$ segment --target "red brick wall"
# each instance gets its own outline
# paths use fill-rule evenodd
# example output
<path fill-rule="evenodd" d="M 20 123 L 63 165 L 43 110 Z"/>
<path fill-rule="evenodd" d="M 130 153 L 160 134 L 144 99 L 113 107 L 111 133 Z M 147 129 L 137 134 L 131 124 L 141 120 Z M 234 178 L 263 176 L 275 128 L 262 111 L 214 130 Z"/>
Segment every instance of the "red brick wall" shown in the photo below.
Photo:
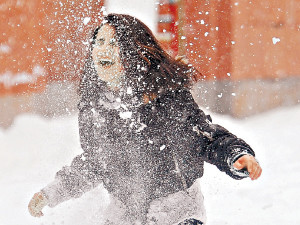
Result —
<path fill-rule="evenodd" d="M 86 0 L 71 1 L 63 0 L 59 1 L 45 0 L 19 0 L 17 1 L 8 1 L 1 3 L 0 8 L 1 12 L 0 17 L 1 24 L 0 49 L 0 95 L 39 91 L 43 90 L 48 82 L 52 80 L 69 80 L 78 77 L 86 55 L 86 42 L 89 37 L 92 29 L 100 23 L 97 19 L 105 0 L 98 1 Z"/>
<path fill-rule="evenodd" d="M 226 77 L 231 70 L 231 42 L 230 44 L 231 36 L 231 14 L 230 1 L 193 1 L 185 0 L 186 4 L 186 18 L 185 31 L 187 38 L 187 49 L 186 54 L 193 65 L 208 78 L 216 78 L 218 79 Z"/>
<path fill-rule="evenodd" d="M 184 22 L 183 33 L 186 38 L 186 42 L 185 53 L 193 65 L 209 79 L 228 79 L 235 80 L 265 78 L 265 79 L 298 76 L 300 75 L 300 47 L 299 43 L 300 35 L 300 0 L 280 1 L 276 0 L 246 1 L 238 0 L 230 1 L 179 0 L 176 5 L 184 4 Z M 163 10 L 168 1 L 164 0 L 160 9 Z M 178 40 L 171 42 L 178 44 Z M 176 48 L 169 46 L 173 48 L 176 53 Z"/>
<path fill-rule="evenodd" d="M 222 78 L 227 77 L 227 73 L 231 73 L 231 14 L 230 1 L 217 1 L 187 0 L 175 1 L 161 0 L 157 10 L 160 15 L 170 15 L 174 18 L 172 23 L 158 23 L 158 37 L 167 51 L 171 53 L 173 56 L 180 55 L 185 55 L 189 60 L 199 71 L 210 79 L 213 78 Z M 169 40 L 162 39 L 163 29 L 168 32 L 171 32 L 174 36 Z"/>
<path fill-rule="evenodd" d="M 282 78 L 288 76 L 300 76 L 300 47 L 299 43 L 300 37 L 300 0 L 279 1 L 275 0 L 253 1 L 246 1 L 238 0 L 232 7 L 233 38 L 236 42 L 232 48 L 233 80 L 263 78 Z"/>
<path fill-rule="evenodd" d="M 42 14 L 39 10 L 42 4 L 39 0 L 26 1 L 6 1 L 5 3 L 1 3 L 1 8 L 0 19 L 1 23 L 0 48 L 0 95 L 7 94 L 17 93 L 26 91 L 39 90 L 43 89 L 45 85 L 45 77 L 43 77 L 45 71 L 43 68 L 45 64 L 45 53 L 41 51 L 47 41 L 47 37 L 43 36 L 45 28 L 43 25 L 46 21 Z"/>

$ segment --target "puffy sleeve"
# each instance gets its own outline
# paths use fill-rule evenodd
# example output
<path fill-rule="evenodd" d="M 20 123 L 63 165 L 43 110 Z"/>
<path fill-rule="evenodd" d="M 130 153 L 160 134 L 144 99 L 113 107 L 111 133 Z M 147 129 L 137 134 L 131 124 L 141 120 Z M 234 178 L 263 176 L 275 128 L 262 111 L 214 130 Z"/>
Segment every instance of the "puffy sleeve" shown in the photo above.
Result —
<path fill-rule="evenodd" d="M 218 170 L 225 172 L 234 179 L 241 179 L 248 176 L 248 172 L 241 170 L 236 170 L 233 166 L 234 162 L 240 157 L 247 154 L 255 156 L 255 154 L 251 147 L 243 140 L 239 138 L 220 125 L 212 123 L 211 117 L 202 111 L 195 102 L 191 94 L 188 90 L 184 90 L 176 94 L 175 100 L 182 103 L 181 104 L 177 103 L 176 106 L 177 110 L 175 111 L 181 113 L 180 117 L 184 117 L 188 128 L 186 129 L 190 130 L 189 135 L 193 136 L 193 148 L 197 153 L 197 155 L 207 162 L 217 166 Z"/>
<path fill-rule="evenodd" d="M 58 204 L 71 198 L 75 198 L 79 197 L 84 193 L 92 189 L 102 182 L 103 172 L 101 165 L 100 156 L 98 152 L 98 143 L 94 136 L 96 127 L 96 124 L 93 123 L 92 116 L 92 111 L 90 107 L 86 107 L 80 103 L 79 106 L 79 129 L 81 146 L 84 152 L 73 159 L 70 166 L 66 166 L 56 173 L 54 181 L 41 190 L 46 197 L 48 201 L 48 206 L 53 207 Z"/>

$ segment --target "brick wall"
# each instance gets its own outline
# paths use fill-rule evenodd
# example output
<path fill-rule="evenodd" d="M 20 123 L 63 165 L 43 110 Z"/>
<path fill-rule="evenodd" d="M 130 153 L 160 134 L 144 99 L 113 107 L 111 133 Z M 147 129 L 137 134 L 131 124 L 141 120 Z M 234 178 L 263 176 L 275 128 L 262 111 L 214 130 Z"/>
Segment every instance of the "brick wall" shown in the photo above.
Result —
<path fill-rule="evenodd" d="M 76 87 L 69 84 L 77 81 L 81 72 L 82 67 L 85 61 L 89 39 L 93 29 L 100 25 L 99 17 L 102 13 L 102 7 L 104 4 L 104 0 L 81 0 L 73 1 L 63 0 L 59 1 L 45 0 L 19 0 L 17 1 L 7 1 L 0 4 L 0 19 L 1 23 L 0 34 L 0 62 L 0 126 L 7 127 L 12 123 L 15 116 L 23 112 L 39 113 L 46 116 L 50 116 L 58 113 L 64 114 L 66 110 L 72 111 L 76 106 Z"/>
<path fill-rule="evenodd" d="M 300 47 L 299 43 L 300 37 L 300 0 L 281 1 L 273 0 L 251 1 L 236 0 L 224 1 L 180 0 L 178 4 L 184 4 L 185 22 L 184 20 L 183 34 L 186 41 L 184 51 L 190 62 L 204 75 L 205 79 L 196 84 L 194 92 L 198 102 L 213 111 L 232 115 L 236 117 L 244 117 L 285 105 L 299 104 L 300 100 L 300 53 Z"/>

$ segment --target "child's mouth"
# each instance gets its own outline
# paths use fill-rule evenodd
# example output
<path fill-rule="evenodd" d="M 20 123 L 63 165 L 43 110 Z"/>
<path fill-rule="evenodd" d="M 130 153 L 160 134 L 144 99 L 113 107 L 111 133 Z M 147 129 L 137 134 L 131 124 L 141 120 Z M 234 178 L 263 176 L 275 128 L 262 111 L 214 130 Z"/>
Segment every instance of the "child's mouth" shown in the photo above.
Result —
<path fill-rule="evenodd" d="M 99 65 L 100 65 L 104 67 L 110 66 L 114 64 L 115 64 L 115 62 L 109 59 L 102 59 L 98 60 Z"/>

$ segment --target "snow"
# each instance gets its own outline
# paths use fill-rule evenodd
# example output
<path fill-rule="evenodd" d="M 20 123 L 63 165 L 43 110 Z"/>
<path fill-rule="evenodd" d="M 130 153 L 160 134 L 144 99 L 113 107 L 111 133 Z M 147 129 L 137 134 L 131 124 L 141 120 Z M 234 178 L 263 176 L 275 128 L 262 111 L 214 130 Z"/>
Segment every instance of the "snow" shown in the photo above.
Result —
<path fill-rule="evenodd" d="M 7 54 L 11 52 L 11 47 L 8 45 L 4 44 L 0 44 L 0 53 L 5 54 Z"/>
<path fill-rule="evenodd" d="M 8 71 L 2 74 L 0 74 L 0 84 L 3 84 L 5 88 L 10 88 L 16 85 L 21 84 L 31 84 L 36 83 L 37 79 L 42 76 L 44 76 L 46 72 L 45 71 L 40 65 L 35 65 L 32 73 L 23 72 L 13 73 L 10 71 Z"/>
<path fill-rule="evenodd" d="M 249 179 L 237 181 L 218 171 L 216 167 L 206 163 L 204 177 L 201 179 L 208 219 L 207 225 L 218 225 L 222 224 L 235 225 L 264 225 L 268 224 L 277 225 L 286 224 L 293 225 L 300 224 L 299 208 L 300 196 L 299 192 L 300 182 L 299 144 L 300 106 L 284 108 L 242 120 L 234 119 L 228 116 L 212 115 L 213 121 L 222 125 L 248 142 L 255 150 L 259 161 L 263 169 L 263 173 L 260 179 L 254 182 Z M 0 141 L 1 145 L 0 154 L 0 168 L 2 172 L 0 178 L 0 225 L 7 225 L 43 225 L 57 224 L 72 225 L 94 225 L 101 220 L 104 209 L 108 204 L 109 200 L 107 192 L 100 186 L 78 199 L 73 199 L 63 203 L 54 208 L 45 207 L 43 218 L 35 218 L 30 216 L 27 210 L 27 205 L 32 195 L 53 180 L 55 174 L 61 167 L 70 163 L 73 157 L 81 152 L 79 141 L 77 122 L 76 116 L 53 119 L 47 119 L 31 114 L 26 114 L 18 117 L 12 127 L 7 130 L 0 129 Z"/>
<path fill-rule="evenodd" d="M 85 17 L 83 20 L 84 25 L 87 25 L 91 18 L 89 17 Z"/>
<path fill-rule="evenodd" d="M 113 13 L 128 14 L 134 16 L 139 19 L 143 22 L 155 33 L 156 31 L 156 22 L 158 19 L 158 15 L 156 11 L 156 6 L 155 4 L 156 0 L 148 0 L 144 1 L 138 0 L 109 0 L 107 1 L 106 2 L 106 9 L 107 13 Z"/>
<path fill-rule="evenodd" d="M 274 45 L 278 43 L 279 41 L 280 43 L 280 38 L 274 37 L 272 37 L 272 41 Z"/>

